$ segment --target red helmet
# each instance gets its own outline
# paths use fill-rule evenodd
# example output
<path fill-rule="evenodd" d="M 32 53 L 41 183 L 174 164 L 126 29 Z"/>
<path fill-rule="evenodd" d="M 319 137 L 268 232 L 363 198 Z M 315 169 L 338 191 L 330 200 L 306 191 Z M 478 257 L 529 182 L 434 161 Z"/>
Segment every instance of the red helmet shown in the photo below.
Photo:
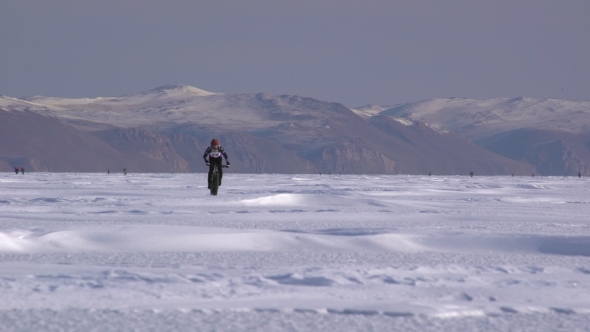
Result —
<path fill-rule="evenodd" d="M 211 145 L 219 145 L 219 140 L 215 138 L 211 141 Z"/>

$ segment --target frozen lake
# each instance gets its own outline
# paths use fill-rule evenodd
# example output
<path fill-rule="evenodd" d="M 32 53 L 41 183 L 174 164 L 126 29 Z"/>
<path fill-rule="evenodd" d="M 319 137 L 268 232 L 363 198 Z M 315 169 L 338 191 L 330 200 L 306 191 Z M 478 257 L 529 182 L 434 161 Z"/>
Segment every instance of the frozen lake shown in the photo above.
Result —
<path fill-rule="evenodd" d="M 267 175 L 225 174 L 219 196 L 208 196 L 205 174 L 138 174 L 0 173 L 0 331 L 82 330 L 86 331 L 245 330 L 414 330 L 418 331 L 457 330 L 583 331 L 590 327 L 590 179 L 567 177 L 511 177 L 336 175 Z"/>

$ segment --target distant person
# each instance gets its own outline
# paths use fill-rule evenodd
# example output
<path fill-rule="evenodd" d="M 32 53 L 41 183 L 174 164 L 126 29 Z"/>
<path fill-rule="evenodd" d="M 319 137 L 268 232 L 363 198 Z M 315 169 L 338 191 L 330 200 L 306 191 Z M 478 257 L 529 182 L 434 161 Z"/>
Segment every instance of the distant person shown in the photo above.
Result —
<path fill-rule="evenodd" d="M 107 174 L 110 174 L 110 169 L 107 169 Z"/>
<path fill-rule="evenodd" d="M 536 174 L 532 173 L 532 177 L 535 177 L 535 175 Z"/>
<path fill-rule="evenodd" d="M 473 171 L 470 171 L 470 176 L 473 177 L 474 173 Z"/>
<path fill-rule="evenodd" d="M 208 179 L 208 189 L 211 189 L 212 176 L 214 165 L 218 165 L 219 179 L 219 185 L 221 185 L 221 181 L 223 174 L 222 160 L 225 158 L 227 168 L 231 165 L 228 159 L 228 155 L 220 144 L 218 139 L 214 138 L 211 142 L 211 144 L 206 150 L 203 156 L 205 163 L 209 166 Z"/>
<path fill-rule="evenodd" d="M 581 172 L 578 172 L 578 177 L 581 178 Z"/>
<path fill-rule="evenodd" d="M 24 175 L 25 173 L 25 169 L 26 168 L 22 167 L 19 169 L 21 170 L 21 174 Z"/>
<path fill-rule="evenodd" d="M 127 175 L 127 170 L 125 167 L 123 170 L 124 175 Z"/>
<path fill-rule="evenodd" d="M 19 166 L 15 166 L 15 174 L 19 175 L 18 174 L 20 169 Z"/>

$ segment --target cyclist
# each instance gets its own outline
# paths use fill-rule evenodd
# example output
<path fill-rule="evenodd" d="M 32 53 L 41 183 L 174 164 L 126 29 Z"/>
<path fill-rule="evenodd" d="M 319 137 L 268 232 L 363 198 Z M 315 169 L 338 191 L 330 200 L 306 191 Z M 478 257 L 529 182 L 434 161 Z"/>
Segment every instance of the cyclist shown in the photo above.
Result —
<path fill-rule="evenodd" d="M 214 165 L 218 165 L 219 177 L 219 185 L 221 185 L 221 180 L 223 175 L 222 166 L 222 155 L 225 159 L 227 167 L 229 167 L 230 163 L 228 160 L 228 156 L 224 149 L 219 144 L 219 140 L 215 138 L 211 142 L 211 144 L 206 150 L 203 156 L 205 163 L 209 166 L 208 179 L 208 188 L 211 189 L 212 176 Z"/>

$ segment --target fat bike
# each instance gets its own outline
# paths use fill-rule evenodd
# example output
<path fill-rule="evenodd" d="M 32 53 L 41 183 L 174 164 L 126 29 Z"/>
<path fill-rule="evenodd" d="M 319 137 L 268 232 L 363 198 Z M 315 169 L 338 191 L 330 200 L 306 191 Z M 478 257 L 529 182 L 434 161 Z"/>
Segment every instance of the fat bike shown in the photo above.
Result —
<path fill-rule="evenodd" d="M 214 164 L 211 179 L 210 190 L 210 194 L 214 196 L 217 195 L 219 186 L 220 184 L 220 176 L 219 167 L 228 168 L 228 166 L 226 165 L 220 165 Z"/>

